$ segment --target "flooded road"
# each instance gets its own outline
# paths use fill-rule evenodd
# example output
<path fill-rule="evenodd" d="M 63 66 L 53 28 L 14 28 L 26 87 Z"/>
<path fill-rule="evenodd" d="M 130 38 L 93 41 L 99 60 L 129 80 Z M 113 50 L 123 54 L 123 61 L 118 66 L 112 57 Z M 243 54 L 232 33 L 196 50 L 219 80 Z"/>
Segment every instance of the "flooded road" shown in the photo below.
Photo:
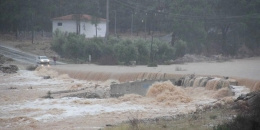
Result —
<path fill-rule="evenodd" d="M 6 57 L 11 58 L 15 60 L 23 63 L 32 64 L 36 64 L 36 60 L 35 62 L 36 55 L 24 52 L 21 51 L 11 47 L 0 45 L 0 54 L 4 55 Z"/>

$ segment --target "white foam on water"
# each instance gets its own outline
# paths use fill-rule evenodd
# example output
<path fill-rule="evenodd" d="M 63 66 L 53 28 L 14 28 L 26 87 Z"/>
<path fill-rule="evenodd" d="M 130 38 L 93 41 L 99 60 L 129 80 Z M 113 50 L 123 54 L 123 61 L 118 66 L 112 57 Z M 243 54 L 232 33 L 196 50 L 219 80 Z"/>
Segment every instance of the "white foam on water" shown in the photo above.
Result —
<path fill-rule="evenodd" d="M 235 93 L 234 98 L 236 98 L 242 94 L 246 94 L 250 92 L 250 89 L 244 86 L 231 86 L 232 90 L 231 88 L 232 92 L 234 92 Z"/>
<path fill-rule="evenodd" d="M 70 117 L 88 115 L 95 115 L 110 112 L 118 112 L 137 111 L 144 110 L 144 107 L 140 105 L 131 104 L 126 102 L 117 104 L 80 104 L 74 103 L 72 102 L 78 100 L 82 101 L 82 100 L 91 102 L 97 100 L 97 99 L 90 99 L 70 98 L 64 98 L 60 99 L 45 99 L 39 100 L 39 99 L 32 102 L 28 102 L 17 104 L 12 105 L 0 106 L 0 110 L 6 112 L 5 116 L 11 116 L 6 114 L 13 112 L 11 111 L 17 111 L 25 109 L 32 109 L 39 110 L 39 111 L 27 113 L 19 113 L 19 117 L 20 116 L 30 116 L 35 119 L 41 121 L 47 121 L 55 119 L 62 119 Z M 48 111 L 50 111 L 53 110 L 60 111 L 60 113 L 56 114 L 49 113 Z M 105 100 L 103 99 L 98 99 L 100 100 Z M 2 118 L 1 115 L 0 118 Z"/>
<path fill-rule="evenodd" d="M 0 85 L 7 85 L 24 86 L 28 86 L 32 85 L 30 86 L 43 85 L 55 85 L 60 84 L 64 81 L 60 80 L 50 79 L 43 79 L 43 77 L 37 76 L 33 71 L 19 70 L 18 74 L 11 77 L 9 78 L 11 79 L 8 79 L 13 81 L 11 82 L 0 83 Z"/>

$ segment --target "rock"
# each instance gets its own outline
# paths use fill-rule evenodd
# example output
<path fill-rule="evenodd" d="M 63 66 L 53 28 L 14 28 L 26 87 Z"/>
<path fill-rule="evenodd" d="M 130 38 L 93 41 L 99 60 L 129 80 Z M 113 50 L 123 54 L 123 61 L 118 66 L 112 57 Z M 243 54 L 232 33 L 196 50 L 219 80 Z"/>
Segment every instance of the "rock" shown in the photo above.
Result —
<path fill-rule="evenodd" d="M 7 60 L 7 58 L 3 55 L 0 54 L 0 64 L 4 64 Z"/>
<path fill-rule="evenodd" d="M 10 65 L 11 70 L 16 72 L 17 70 L 18 72 L 18 67 L 15 65 Z"/>
<path fill-rule="evenodd" d="M 110 124 L 106 124 L 107 127 L 111 127 L 115 125 Z"/>
<path fill-rule="evenodd" d="M 48 76 L 43 76 L 43 79 L 50 79 L 52 77 Z"/>
<path fill-rule="evenodd" d="M 237 102 L 238 100 L 242 100 L 246 101 L 252 99 L 254 99 L 254 97 L 260 96 L 260 91 L 254 91 L 246 94 L 242 94 L 234 101 Z"/>
<path fill-rule="evenodd" d="M 16 73 L 18 71 L 18 67 L 15 65 L 0 65 L 0 70 L 4 73 Z"/>
<path fill-rule="evenodd" d="M 8 89 L 17 89 L 17 87 L 11 87 Z"/>
<path fill-rule="evenodd" d="M 175 85 L 179 86 L 188 87 L 207 87 L 209 89 L 220 90 L 218 89 L 225 88 L 229 88 L 230 84 L 233 85 L 237 85 L 237 81 L 232 79 L 219 78 L 207 77 L 197 77 L 193 74 L 181 78 L 175 82 Z"/>
<path fill-rule="evenodd" d="M 234 86 L 238 86 L 238 81 L 237 81 L 234 79 L 228 79 L 228 80 L 230 84 L 230 85 Z"/>
<path fill-rule="evenodd" d="M 175 85 L 180 86 L 181 86 L 184 79 L 185 78 L 181 78 L 175 82 Z"/>

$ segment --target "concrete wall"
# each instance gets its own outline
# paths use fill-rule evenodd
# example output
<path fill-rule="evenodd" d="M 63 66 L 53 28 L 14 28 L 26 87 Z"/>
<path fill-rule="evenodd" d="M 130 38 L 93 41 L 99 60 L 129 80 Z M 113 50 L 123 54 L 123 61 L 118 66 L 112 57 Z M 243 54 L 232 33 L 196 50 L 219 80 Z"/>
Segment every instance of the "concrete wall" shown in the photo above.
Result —
<path fill-rule="evenodd" d="M 237 81 L 233 79 L 229 79 L 213 77 L 199 77 L 201 76 L 195 77 L 195 75 L 189 75 L 184 77 L 177 79 L 178 78 L 169 80 L 175 85 L 185 87 L 204 87 L 209 90 L 217 90 L 223 88 L 230 88 L 230 85 L 237 85 Z M 125 94 L 138 94 L 144 96 L 145 96 L 149 88 L 153 83 L 158 82 L 167 81 L 165 80 L 146 80 L 142 81 L 130 82 L 119 84 L 112 84 L 110 87 L 110 96 L 113 97 L 117 97 L 122 96 Z"/>
<path fill-rule="evenodd" d="M 146 95 L 147 91 L 152 84 L 156 82 L 161 82 L 158 80 L 146 80 L 142 81 L 130 82 L 119 84 L 113 84 L 109 87 L 111 88 L 110 91 L 110 96 L 112 97 L 116 97 L 123 96 L 125 94 L 138 94 L 144 96 Z M 173 79 L 170 81 L 174 83 L 172 84 L 174 84 L 176 80 L 174 79 Z"/>

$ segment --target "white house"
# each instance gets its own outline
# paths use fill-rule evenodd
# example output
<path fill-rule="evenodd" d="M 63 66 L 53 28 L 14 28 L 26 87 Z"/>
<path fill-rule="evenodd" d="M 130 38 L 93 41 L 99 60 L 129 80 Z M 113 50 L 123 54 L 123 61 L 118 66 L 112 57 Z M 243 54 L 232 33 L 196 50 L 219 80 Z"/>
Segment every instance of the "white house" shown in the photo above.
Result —
<path fill-rule="evenodd" d="M 106 19 L 100 18 L 96 18 L 86 14 L 73 14 L 64 16 L 61 17 L 57 17 L 52 19 L 52 31 L 54 32 L 58 29 L 63 32 L 71 32 L 79 34 L 84 34 L 86 38 L 91 38 L 96 36 L 99 37 L 105 37 L 106 29 Z M 98 24 L 95 24 L 96 23 Z"/>

